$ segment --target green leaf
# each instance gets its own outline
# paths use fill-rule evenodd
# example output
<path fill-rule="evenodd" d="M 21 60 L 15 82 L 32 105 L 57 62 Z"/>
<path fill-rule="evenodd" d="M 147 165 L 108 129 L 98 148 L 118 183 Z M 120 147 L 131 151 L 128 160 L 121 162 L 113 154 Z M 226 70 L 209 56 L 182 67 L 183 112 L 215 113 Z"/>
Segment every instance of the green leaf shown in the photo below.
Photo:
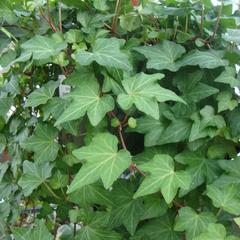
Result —
<path fill-rule="evenodd" d="M 106 1 L 107 0 L 94 0 L 93 3 L 94 7 L 99 10 L 104 11 L 108 10 L 109 9 L 107 4 Z"/>
<path fill-rule="evenodd" d="M 207 188 L 207 196 L 212 200 L 213 204 L 216 208 L 221 208 L 227 212 L 228 212 L 234 215 L 239 215 L 240 213 L 240 201 L 238 188 L 234 185 L 228 185 L 221 188 L 213 185 L 208 185 Z"/>
<path fill-rule="evenodd" d="M 50 81 L 45 84 L 39 89 L 34 90 L 28 97 L 26 101 L 25 107 L 36 107 L 42 104 L 46 104 L 53 96 L 55 92 L 59 85 L 59 82 L 57 81 Z"/>
<path fill-rule="evenodd" d="M 129 183 L 125 180 L 120 180 L 113 185 L 113 189 L 112 193 L 114 200 L 115 205 L 111 211 L 110 216 L 109 222 L 110 226 L 114 228 L 120 226 L 122 223 L 131 235 L 133 235 L 134 234 L 138 224 L 139 223 L 144 211 L 143 207 L 144 207 L 142 199 L 133 199 L 134 189 L 134 185 Z"/>
<path fill-rule="evenodd" d="M 118 143 L 118 139 L 113 135 L 109 133 L 100 133 L 96 134 L 89 145 L 81 148 L 73 152 L 74 155 L 81 160 L 86 160 L 78 173 L 75 177 L 68 190 L 68 193 L 70 193 L 81 187 L 95 182 L 101 178 L 106 189 L 110 187 L 115 180 L 121 175 L 121 173 L 129 167 L 131 162 L 131 155 L 127 150 L 123 149 L 118 151 L 117 147 Z"/>
<path fill-rule="evenodd" d="M 140 165 L 139 168 L 143 171 L 149 173 L 144 180 L 138 189 L 133 198 L 138 198 L 138 197 L 154 193 L 160 190 L 166 202 L 169 203 L 173 200 L 176 195 L 179 188 L 188 189 L 190 186 L 190 181 L 191 181 L 190 177 L 186 172 L 182 171 L 174 171 L 174 162 L 172 158 L 168 155 L 164 154 L 159 154 L 154 156 L 154 157 L 150 162 Z"/>
<path fill-rule="evenodd" d="M 106 94 L 102 96 L 100 92 L 99 85 L 94 77 L 90 79 L 85 79 L 80 82 L 76 89 L 67 96 L 71 101 L 68 106 L 58 119 L 55 125 L 58 125 L 68 121 L 78 119 L 84 116 L 86 112 L 92 125 L 95 126 L 99 124 L 102 119 L 103 119 L 107 112 L 111 111 L 114 107 L 114 101 L 111 96 Z"/>
<path fill-rule="evenodd" d="M 210 223 L 214 223 L 216 222 L 216 218 L 212 213 L 208 212 L 202 212 L 198 214 L 192 208 L 188 207 L 184 207 L 179 210 L 179 214 L 176 220 L 176 223 L 174 229 L 176 231 L 186 231 L 186 235 L 188 240 L 190 240 L 202 233 L 206 231 L 209 224 Z"/>
<path fill-rule="evenodd" d="M 75 56 L 77 62 L 82 65 L 88 65 L 95 61 L 99 64 L 106 67 L 112 67 L 124 70 L 129 71 L 132 69 L 130 62 L 129 62 L 127 54 L 122 52 L 120 49 L 125 43 L 125 41 L 126 40 L 113 38 L 109 39 L 102 38 L 98 38 L 94 44 L 92 48 L 92 52 L 90 52 L 83 50 L 79 50 Z"/>
<path fill-rule="evenodd" d="M 144 73 L 141 73 L 122 81 L 122 84 L 127 94 L 119 94 L 117 100 L 120 105 L 122 109 L 126 110 L 132 107 L 134 103 L 138 109 L 146 114 L 151 116 L 156 119 L 159 119 L 159 115 L 158 102 L 163 102 L 171 100 L 176 101 L 185 102 L 173 92 L 167 89 L 160 87 L 161 86 L 156 82 L 164 77 L 164 75 L 159 73 L 149 75 Z"/>
<path fill-rule="evenodd" d="M 34 157 L 36 161 L 41 162 L 53 161 L 56 159 L 59 149 L 59 145 L 56 141 L 56 138 L 58 133 L 57 129 L 49 125 L 39 124 L 38 123 L 35 130 L 33 135 L 27 139 L 21 144 L 23 148 L 27 150 L 28 151 L 33 151 L 34 153 Z"/>
<path fill-rule="evenodd" d="M 183 119 L 179 119 L 171 122 L 165 129 L 162 133 L 158 141 L 157 142 L 158 145 L 163 145 L 163 144 L 180 142 L 185 140 L 188 139 L 190 132 L 191 126 L 191 122 L 187 120 Z"/>
<path fill-rule="evenodd" d="M 53 166 L 48 163 L 34 163 L 26 160 L 26 161 L 23 162 L 23 174 L 21 178 L 20 178 L 18 182 L 19 186 L 23 189 L 23 192 L 25 196 L 29 196 L 33 191 L 35 189 L 39 187 L 44 181 L 50 177 L 51 177 L 51 173 Z"/>
<path fill-rule="evenodd" d="M 224 55 L 224 51 L 211 50 L 205 51 L 194 50 L 190 52 L 180 61 L 181 66 L 184 66 L 189 65 L 194 66 L 198 65 L 200 68 L 204 68 L 211 69 L 216 68 L 222 66 L 226 66 L 228 65 L 228 61 L 222 59 Z"/>
<path fill-rule="evenodd" d="M 226 84 L 229 84 L 232 88 L 237 87 L 239 87 L 240 85 L 240 80 L 234 76 L 236 76 L 236 69 L 233 67 L 229 67 L 231 66 L 227 67 L 226 67 L 224 71 L 213 81 Z"/>
<path fill-rule="evenodd" d="M 20 46 L 27 52 L 32 52 L 33 56 L 33 59 L 37 60 L 46 59 L 52 56 L 56 56 L 59 52 L 67 47 L 67 43 L 63 41 L 57 41 L 54 39 L 44 36 L 37 35 L 35 36 L 26 42 L 25 42 Z"/>
<path fill-rule="evenodd" d="M 171 214 L 168 214 L 164 216 L 163 217 L 152 220 L 151 220 L 143 225 L 137 232 L 134 237 L 131 238 L 131 240 L 146 240 L 144 239 L 151 240 L 180 240 L 180 238 L 177 233 L 173 230 L 173 221 L 169 215 Z"/>
<path fill-rule="evenodd" d="M 233 99 L 232 98 L 232 92 L 228 91 L 223 91 L 219 93 L 217 97 L 218 105 L 218 113 L 224 111 L 229 110 L 233 111 L 232 110 L 238 106 L 238 104 L 237 100 Z"/>
<path fill-rule="evenodd" d="M 2 97 L 4 98 L 0 98 L 0 116 L 4 116 L 2 117 L 7 118 L 7 114 L 13 104 L 13 99 L 10 97 Z"/>
<path fill-rule="evenodd" d="M 32 229 L 28 228 L 19 228 L 15 227 L 12 229 L 15 240 L 35 240 L 39 239 L 53 240 L 53 237 L 49 232 L 45 224 L 45 220 L 39 220 L 37 221 L 37 225 L 36 227 Z"/>
<path fill-rule="evenodd" d="M 226 237 L 226 231 L 223 225 L 219 224 L 210 223 L 206 231 L 193 239 L 194 240 L 210 240 L 214 239 L 223 240 L 228 240 L 224 237 Z"/>
<path fill-rule="evenodd" d="M 152 46 L 146 46 L 138 47 L 134 48 L 134 50 L 144 55 L 148 60 L 147 64 L 147 68 L 161 70 L 166 69 L 175 72 L 182 66 L 177 61 L 185 52 L 185 48 L 182 46 L 173 42 L 172 42 L 165 40 L 160 44 Z"/>
<path fill-rule="evenodd" d="M 186 171 L 191 177 L 191 182 L 190 187 L 187 191 L 181 190 L 181 194 L 185 194 L 185 193 L 190 191 L 205 182 L 205 180 L 210 183 L 214 181 L 218 176 L 219 168 L 216 161 L 214 160 L 208 159 L 205 155 L 205 149 L 197 149 L 199 150 L 193 152 L 189 151 L 188 150 L 178 154 L 175 156 L 175 160 L 180 163 L 187 165 Z"/>

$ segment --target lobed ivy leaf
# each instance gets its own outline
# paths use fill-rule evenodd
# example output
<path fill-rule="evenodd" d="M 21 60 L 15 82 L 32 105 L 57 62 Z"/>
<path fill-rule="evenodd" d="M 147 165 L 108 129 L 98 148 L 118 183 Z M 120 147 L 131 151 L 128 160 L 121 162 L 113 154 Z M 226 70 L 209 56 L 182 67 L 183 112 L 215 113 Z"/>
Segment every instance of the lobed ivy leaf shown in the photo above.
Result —
<path fill-rule="evenodd" d="M 69 94 L 67 98 L 71 100 L 67 107 L 57 120 L 55 125 L 59 125 L 68 121 L 78 119 L 83 117 L 86 112 L 92 125 L 96 127 L 104 117 L 107 112 L 111 111 L 114 107 L 114 100 L 110 95 L 106 94 L 102 96 L 99 89 L 99 85 L 94 77 L 90 79 L 85 79 L 81 81 L 74 91 Z"/>
<path fill-rule="evenodd" d="M 92 47 L 92 52 L 81 50 L 78 51 L 75 56 L 77 62 L 82 65 L 89 65 L 94 61 L 95 61 L 99 64 L 106 67 L 112 67 L 124 70 L 129 71 L 132 69 L 131 65 L 128 59 L 128 55 L 120 50 L 121 47 L 125 44 L 125 40 L 121 39 L 111 38 L 112 39 L 98 38 Z"/>
<path fill-rule="evenodd" d="M 125 170 L 130 166 L 131 160 L 131 155 L 127 150 L 123 149 L 119 151 L 117 150 L 118 141 L 117 137 L 108 133 L 100 133 L 96 134 L 89 145 L 73 151 L 73 153 L 79 160 L 84 160 L 83 165 L 75 177 L 70 186 L 67 193 L 70 193 L 81 187 L 95 182 L 101 178 L 106 189 L 110 187 L 113 183 L 121 174 Z"/>
<path fill-rule="evenodd" d="M 23 189 L 23 192 L 25 196 L 29 196 L 33 191 L 34 190 L 40 186 L 44 181 L 50 177 L 51 177 L 51 173 L 53 166 L 48 163 L 34 163 L 26 160 L 23 164 L 23 174 L 19 180 L 18 182 L 19 186 Z"/>
<path fill-rule="evenodd" d="M 184 171 L 174 171 L 174 162 L 172 158 L 168 155 L 164 154 L 159 154 L 154 156 L 154 157 L 150 162 L 140 165 L 139 168 L 143 171 L 150 174 L 145 178 L 135 194 L 134 197 L 135 198 L 157 192 L 160 190 L 166 202 L 170 203 L 176 195 L 179 188 L 187 189 L 190 187 L 190 183 L 191 179 L 189 174 Z"/>
<path fill-rule="evenodd" d="M 173 92 L 167 89 L 161 87 L 161 86 L 156 82 L 164 77 L 162 73 L 150 74 L 141 73 L 129 78 L 122 81 L 122 84 L 127 94 L 119 94 L 117 100 L 120 105 L 122 109 L 126 110 L 132 107 L 134 103 L 138 109 L 146 114 L 151 116 L 156 119 L 159 119 L 159 115 L 158 102 L 163 102 L 171 100 L 174 101 L 179 101 L 185 103 L 184 101 Z"/>

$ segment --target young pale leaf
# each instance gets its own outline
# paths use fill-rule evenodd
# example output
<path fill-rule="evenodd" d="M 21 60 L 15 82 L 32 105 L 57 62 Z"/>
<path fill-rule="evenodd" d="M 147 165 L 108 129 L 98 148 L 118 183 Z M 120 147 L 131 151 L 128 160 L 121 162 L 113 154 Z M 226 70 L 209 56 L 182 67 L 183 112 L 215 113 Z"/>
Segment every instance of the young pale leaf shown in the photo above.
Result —
<path fill-rule="evenodd" d="M 28 151 L 33 151 L 35 155 L 34 156 L 35 160 L 39 162 L 44 162 L 53 161 L 56 159 L 58 152 L 59 148 L 59 144 L 56 141 L 57 133 L 58 133 L 57 129 L 49 125 L 39 124 L 35 127 L 35 131 L 33 135 L 25 140 L 21 145 L 22 145 L 22 147 Z"/>
<path fill-rule="evenodd" d="M 36 107 L 42 104 L 46 104 L 53 96 L 56 89 L 59 85 L 59 82 L 57 81 L 50 81 L 45 84 L 39 89 L 37 89 L 34 91 L 29 95 L 28 96 L 26 102 L 25 107 Z"/>
<path fill-rule="evenodd" d="M 218 102 L 218 113 L 224 111 L 229 110 L 233 111 L 232 110 L 238 106 L 238 104 L 237 100 L 233 99 L 232 98 L 232 92 L 230 91 L 222 91 L 222 92 L 218 94 L 217 98 L 216 98 Z"/>
<path fill-rule="evenodd" d="M 37 35 L 35 36 L 20 46 L 27 52 L 32 52 L 33 59 L 38 60 L 44 59 L 48 58 L 52 56 L 56 56 L 59 52 L 67 47 L 67 43 L 63 41 L 59 42 L 51 38 L 44 36 Z"/>
<path fill-rule="evenodd" d="M 144 55 L 148 60 L 147 64 L 147 68 L 161 70 L 166 69 L 175 72 L 182 66 L 177 61 L 185 52 L 185 48 L 182 46 L 173 42 L 165 40 L 160 44 L 152 46 L 147 46 L 137 47 L 133 49 Z"/>
<path fill-rule="evenodd" d="M 213 205 L 217 208 L 221 208 L 227 212 L 228 212 L 234 215 L 239 215 L 240 213 L 240 200 L 238 194 L 239 192 L 237 186 L 232 184 L 233 185 L 228 185 L 221 188 L 218 187 L 213 185 L 208 185 L 207 188 L 207 196 L 212 199 Z"/>
<path fill-rule="evenodd" d="M 19 186 L 23 189 L 23 192 L 25 196 L 29 196 L 32 192 L 32 191 L 40 186 L 47 178 L 51 177 L 51 173 L 53 166 L 48 163 L 34 163 L 26 160 L 23 164 L 23 174 L 19 181 L 18 182 Z"/>
<path fill-rule="evenodd" d="M 160 87 L 161 86 L 156 82 L 164 77 L 162 73 L 150 74 L 141 73 L 122 81 L 122 84 L 127 94 L 119 94 L 117 100 L 121 107 L 125 110 L 130 109 L 134 103 L 138 109 L 146 114 L 151 116 L 156 119 L 159 119 L 159 115 L 158 102 L 163 102 L 171 100 L 176 101 L 185 102 L 173 92 L 167 89 Z"/>
<path fill-rule="evenodd" d="M 186 231 L 186 236 L 188 240 L 192 240 L 193 238 L 206 231 L 209 224 L 210 223 L 214 223 L 216 222 L 216 218 L 212 213 L 208 212 L 204 212 L 197 214 L 192 208 L 188 207 L 184 207 L 179 210 L 179 214 L 176 220 L 176 223 L 174 229 L 176 231 Z"/>
<path fill-rule="evenodd" d="M 189 65 L 194 66 L 199 65 L 200 68 L 206 68 L 211 69 L 216 68 L 222 66 L 226 66 L 228 65 L 228 61 L 222 59 L 224 55 L 224 51 L 220 51 L 214 50 L 204 51 L 194 50 L 190 52 L 180 61 L 181 66 L 185 66 Z"/>
<path fill-rule="evenodd" d="M 123 149 L 119 151 L 117 150 L 118 141 L 117 137 L 108 133 L 99 133 L 93 138 L 91 143 L 87 146 L 81 148 L 72 152 L 78 158 L 85 161 L 83 165 L 78 173 L 75 177 L 68 190 L 68 193 L 70 193 L 81 187 L 95 182 L 101 178 L 106 189 L 110 187 L 115 180 L 119 177 L 122 172 L 128 168 L 131 162 L 131 155 L 127 150 Z"/>
<path fill-rule="evenodd" d="M 190 175 L 184 171 L 174 171 L 174 162 L 172 158 L 168 155 L 164 154 L 155 155 L 151 162 L 146 163 L 139 166 L 141 170 L 150 174 L 144 180 L 138 189 L 133 198 L 138 198 L 138 197 L 154 193 L 160 190 L 166 202 L 170 203 L 176 195 L 179 188 L 188 189 L 190 186 Z"/>
<path fill-rule="evenodd" d="M 122 52 L 120 49 L 125 43 L 125 41 L 126 40 L 113 38 L 109 39 L 102 38 L 98 38 L 94 44 L 92 48 L 92 52 L 90 52 L 83 50 L 79 50 L 75 56 L 77 62 L 82 65 L 89 65 L 94 61 L 95 61 L 99 64 L 106 67 L 112 67 L 124 70 L 129 71 L 132 69 L 130 62 L 129 62 L 127 54 Z"/>
<path fill-rule="evenodd" d="M 229 67 L 231 66 L 227 67 L 226 67 L 224 71 L 213 81 L 226 84 L 229 84 L 232 88 L 237 87 L 239 87 L 240 86 L 240 82 L 239 78 L 234 77 L 236 76 L 236 69 L 233 67 Z"/>
<path fill-rule="evenodd" d="M 58 125 L 68 121 L 78 119 L 84 116 L 86 112 L 92 125 L 94 126 L 98 125 L 100 121 L 104 118 L 105 114 L 110 111 L 114 108 L 114 102 L 113 98 L 109 95 L 105 95 L 101 96 L 100 94 L 99 85 L 94 77 L 90 79 L 85 79 L 80 82 L 78 86 L 73 92 L 68 95 L 68 98 L 72 100 L 68 106 L 58 119 L 55 125 Z"/>

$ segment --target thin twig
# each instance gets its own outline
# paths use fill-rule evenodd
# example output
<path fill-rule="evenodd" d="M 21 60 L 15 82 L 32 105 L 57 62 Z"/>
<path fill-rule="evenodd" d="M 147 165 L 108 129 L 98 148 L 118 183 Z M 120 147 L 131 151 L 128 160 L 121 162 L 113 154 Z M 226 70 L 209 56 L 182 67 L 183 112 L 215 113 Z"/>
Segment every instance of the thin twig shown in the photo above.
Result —
<path fill-rule="evenodd" d="M 126 149 L 127 149 L 123 136 L 122 131 L 122 127 L 121 123 L 118 127 L 118 131 L 121 143 L 123 148 Z"/>
<path fill-rule="evenodd" d="M 217 33 L 218 27 L 219 27 L 220 19 L 222 11 L 224 5 L 224 1 L 222 0 L 221 0 L 221 4 L 218 14 L 216 23 L 212 37 L 210 38 L 209 42 L 213 41 Z"/>
<path fill-rule="evenodd" d="M 200 35 L 201 37 L 203 33 L 204 21 L 204 17 L 205 11 L 204 10 L 205 6 L 204 8 L 204 3 L 202 0 L 202 5 L 201 20 L 200 31 Z"/>
<path fill-rule="evenodd" d="M 59 13 L 59 29 L 62 33 L 62 5 L 61 0 L 59 0 L 59 9 L 58 7 Z"/>
<path fill-rule="evenodd" d="M 49 25 L 53 31 L 53 32 L 57 32 L 56 28 L 55 27 L 48 18 L 49 17 L 46 17 L 42 9 L 40 7 L 39 12 L 40 10 L 40 14 L 43 18 Z"/>
<path fill-rule="evenodd" d="M 117 21 L 120 8 L 121 2 L 121 0 L 117 0 L 116 2 L 115 9 L 115 14 L 113 18 L 112 25 L 111 29 L 114 34 L 116 31 Z"/>

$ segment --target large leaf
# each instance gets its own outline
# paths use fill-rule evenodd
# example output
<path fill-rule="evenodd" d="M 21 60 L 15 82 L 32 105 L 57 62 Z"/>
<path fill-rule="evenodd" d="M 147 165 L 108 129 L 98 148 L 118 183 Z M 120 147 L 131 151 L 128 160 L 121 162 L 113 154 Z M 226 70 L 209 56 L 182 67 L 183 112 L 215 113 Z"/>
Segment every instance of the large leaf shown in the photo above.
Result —
<path fill-rule="evenodd" d="M 189 191 L 196 188 L 196 187 L 200 185 L 206 180 L 211 183 L 212 182 L 217 178 L 218 174 L 218 170 L 219 168 L 217 162 L 214 160 L 207 159 L 204 149 L 197 149 L 199 150 L 193 152 L 189 151 L 185 151 L 175 156 L 176 161 L 180 162 L 180 163 L 188 165 L 187 169 L 186 167 L 186 172 L 188 172 L 191 177 L 191 184 L 189 189 L 187 190 Z M 181 191 L 183 195 L 186 191 Z"/>
<path fill-rule="evenodd" d="M 94 44 L 92 48 L 92 52 L 84 51 L 86 50 L 79 50 L 75 56 L 76 60 L 77 61 L 82 65 L 88 65 L 95 61 L 99 64 L 103 66 L 110 67 L 112 67 L 129 71 L 132 69 L 130 62 L 129 62 L 127 54 L 122 52 L 120 49 L 124 44 L 126 42 L 122 39 L 118 39 L 114 38 L 108 39 L 102 38 L 98 38 Z"/>
<path fill-rule="evenodd" d="M 148 60 L 147 64 L 147 68 L 155 69 L 160 70 L 167 69 L 171 71 L 176 72 L 181 66 L 177 60 L 178 59 L 185 53 L 185 49 L 184 47 L 173 42 L 167 41 L 165 40 L 160 44 L 152 46 L 147 46 L 137 47 L 133 49 L 144 55 Z"/>
<path fill-rule="evenodd" d="M 56 89 L 59 85 L 59 82 L 57 81 L 50 81 L 45 84 L 39 89 L 34 90 L 28 97 L 26 101 L 25 107 L 34 107 L 38 106 L 42 104 L 46 104 L 53 96 Z"/>
<path fill-rule="evenodd" d="M 33 151 L 35 160 L 39 162 L 43 162 L 52 161 L 56 159 L 59 149 L 59 145 L 56 141 L 57 133 L 58 133 L 57 129 L 49 125 L 39 124 L 38 124 L 35 130 L 33 135 L 25 140 L 22 144 L 23 148 L 29 151 Z"/>
<path fill-rule="evenodd" d="M 123 149 L 118 151 L 117 147 L 118 143 L 118 139 L 113 135 L 109 133 L 100 133 L 95 136 L 92 141 L 89 145 L 81 148 L 73 152 L 74 155 L 81 160 L 85 160 L 82 167 L 78 173 L 75 177 L 68 190 L 68 194 L 72 192 L 79 188 L 97 181 L 101 178 L 103 182 L 105 188 L 109 188 L 115 180 L 119 177 L 122 172 L 128 168 L 131 162 L 131 155 L 127 150 Z"/>
<path fill-rule="evenodd" d="M 206 68 L 211 69 L 216 68 L 222 66 L 226 66 L 228 65 L 228 61 L 222 59 L 224 55 L 224 51 L 220 51 L 212 50 L 204 51 L 194 50 L 190 52 L 180 61 L 180 64 L 183 66 L 189 65 L 193 66 L 197 65 L 201 68 Z"/>
<path fill-rule="evenodd" d="M 141 73 L 122 81 L 122 84 L 127 94 L 118 94 L 118 102 L 123 109 L 126 110 L 132 107 L 134 103 L 138 109 L 146 114 L 151 116 L 156 119 L 159 119 L 159 115 L 158 102 L 163 102 L 171 100 L 176 101 L 185 102 L 173 92 L 167 89 L 161 87 L 157 82 L 158 80 L 162 79 L 165 75 L 158 73 L 149 75 L 144 73 Z"/>
<path fill-rule="evenodd" d="M 44 181 L 50 177 L 51 177 L 51 173 L 53 166 L 48 163 L 34 163 L 26 160 L 23 164 L 23 174 L 19 181 L 18 182 L 19 186 L 23 189 L 23 192 L 25 196 L 29 196 L 32 192 L 32 191 L 40 186 Z"/>
<path fill-rule="evenodd" d="M 215 217 L 212 213 L 208 212 L 202 212 L 198 214 L 192 208 L 188 207 L 184 207 L 179 210 L 179 214 L 176 220 L 176 223 L 174 229 L 176 231 L 186 231 L 186 235 L 188 240 L 192 240 L 193 238 L 206 231 L 209 223 L 213 223 L 217 221 Z"/>
<path fill-rule="evenodd" d="M 174 171 L 174 162 L 172 158 L 168 155 L 164 154 L 158 154 L 160 155 L 155 155 L 151 162 L 146 163 L 139 166 L 142 171 L 149 173 L 144 180 L 138 189 L 133 198 L 138 198 L 138 197 L 154 193 L 160 190 L 166 202 L 170 203 L 176 195 L 179 188 L 188 189 L 190 185 L 190 175 L 183 171 Z"/>
<path fill-rule="evenodd" d="M 85 79 L 81 81 L 76 89 L 71 93 L 68 96 L 69 99 L 72 100 L 68 105 L 68 106 L 58 119 L 55 125 L 58 125 L 65 122 L 72 120 L 78 119 L 84 116 L 86 112 L 92 125 L 96 126 L 104 117 L 107 112 L 111 111 L 114 107 L 114 102 L 113 98 L 109 95 L 103 95 L 102 97 L 99 89 L 99 85 L 94 77 L 89 79 Z"/>
<path fill-rule="evenodd" d="M 54 39 L 44 36 L 37 35 L 35 36 L 26 42 L 25 42 L 20 46 L 27 52 L 32 52 L 33 59 L 39 60 L 48 58 L 52 56 L 56 56 L 59 52 L 67 47 L 67 43 L 63 41 L 57 41 Z"/>
<path fill-rule="evenodd" d="M 221 188 L 213 185 L 208 185 L 207 188 L 207 196 L 212 200 L 213 204 L 216 208 L 221 208 L 226 211 L 230 213 L 235 215 L 239 215 L 240 213 L 240 201 L 238 187 L 237 189 L 236 185 L 231 184 L 233 185 L 228 185 Z"/>

